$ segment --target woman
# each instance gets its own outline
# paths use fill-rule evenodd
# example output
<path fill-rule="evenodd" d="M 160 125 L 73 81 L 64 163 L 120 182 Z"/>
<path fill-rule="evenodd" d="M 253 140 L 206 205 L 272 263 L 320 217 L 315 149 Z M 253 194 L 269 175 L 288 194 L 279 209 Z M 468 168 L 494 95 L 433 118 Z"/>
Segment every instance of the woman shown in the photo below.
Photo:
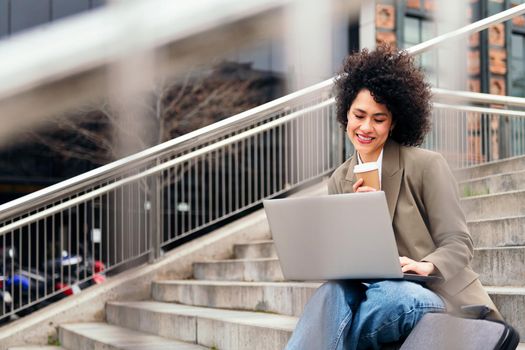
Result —
<path fill-rule="evenodd" d="M 347 58 L 342 72 L 335 81 L 337 117 L 355 148 L 354 155 L 333 172 L 328 184 L 329 194 L 375 191 L 354 178 L 353 168 L 357 163 L 378 161 L 382 188 L 385 193 L 391 217 L 403 272 L 442 276 L 442 282 L 426 285 L 405 281 L 382 281 L 366 284 L 351 281 L 326 283 L 317 290 L 306 306 L 303 314 L 288 344 L 286 349 L 378 349 L 384 344 L 404 339 L 426 312 L 459 312 L 462 305 L 485 304 L 491 308 L 490 318 L 502 318 L 470 266 L 473 250 L 472 242 L 460 204 L 455 181 L 445 160 L 437 153 L 418 148 L 430 126 L 431 92 L 422 72 L 414 65 L 413 59 L 405 52 L 396 52 L 382 46 L 374 51 L 363 50 Z"/>

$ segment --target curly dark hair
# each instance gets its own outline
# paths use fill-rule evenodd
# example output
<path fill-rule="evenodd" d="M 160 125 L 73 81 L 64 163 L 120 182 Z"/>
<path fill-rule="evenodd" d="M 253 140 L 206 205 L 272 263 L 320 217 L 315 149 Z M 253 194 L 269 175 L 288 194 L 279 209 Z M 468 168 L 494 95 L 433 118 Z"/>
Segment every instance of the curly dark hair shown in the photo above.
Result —
<path fill-rule="evenodd" d="M 394 127 L 390 137 L 402 145 L 413 146 L 420 146 L 426 134 L 430 128 L 431 97 L 430 85 L 425 81 L 424 72 L 414 64 L 414 59 L 405 51 L 398 52 L 387 46 L 380 46 L 373 51 L 365 49 L 350 55 L 345 59 L 342 71 L 335 79 L 335 94 L 337 114 L 337 119 L 346 130 L 347 123 L 347 114 L 350 107 L 359 92 L 363 89 L 368 89 L 376 102 L 386 105 L 392 115 Z"/>

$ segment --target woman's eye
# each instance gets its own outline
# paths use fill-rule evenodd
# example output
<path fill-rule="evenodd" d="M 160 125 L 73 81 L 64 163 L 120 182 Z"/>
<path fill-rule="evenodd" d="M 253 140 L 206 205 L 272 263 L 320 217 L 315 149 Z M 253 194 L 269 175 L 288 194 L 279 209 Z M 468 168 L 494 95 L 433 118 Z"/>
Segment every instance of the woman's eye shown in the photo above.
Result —
<path fill-rule="evenodd" d="M 361 119 L 365 117 L 363 116 L 357 115 L 353 115 L 356 117 L 354 118 Z"/>
<path fill-rule="evenodd" d="M 386 120 L 375 120 L 377 124 L 378 122 L 379 124 L 384 122 Z"/>

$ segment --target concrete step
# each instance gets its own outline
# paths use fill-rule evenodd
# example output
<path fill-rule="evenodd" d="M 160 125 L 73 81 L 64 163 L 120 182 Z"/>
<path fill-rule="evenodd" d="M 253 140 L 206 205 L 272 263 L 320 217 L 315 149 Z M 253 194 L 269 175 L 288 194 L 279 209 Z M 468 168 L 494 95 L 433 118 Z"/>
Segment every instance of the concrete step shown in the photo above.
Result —
<path fill-rule="evenodd" d="M 488 248 L 476 249 L 474 255 L 472 262 L 472 266 L 475 271 L 480 274 L 480 280 L 484 285 L 503 286 L 519 286 L 523 287 L 525 283 L 525 247 L 520 246 L 518 247 Z"/>
<path fill-rule="evenodd" d="M 273 244 L 273 240 L 266 240 L 262 241 L 259 241 L 234 245 L 234 255 L 235 259 L 246 259 L 269 258 L 276 258 L 277 256 L 274 245 Z"/>
<path fill-rule="evenodd" d="M 494 219 L 485 219 L 468 221 L 467 223 L 474 242 L 474 247 L 497 247 L 525 245 L 525 216 L 516 216 Z M 263 241 L 236 245 L 234 250 L 236 259 L 274 258 L 278 256 L 272 239 Z"/>
<path fill-rule="evenodd" d="M 285 281 L 277 258 L 262 258 L 260 259 L 224 260 L 201 262 L 193 264 L 193 274 L 195 279 L 200 280 L 218 280 L 241 281 Z"/>
<path fill-rule="evenodd" d="M 472 264 L 474 270 L 480 274 L 480 279 L 483 284 L 490 285 L 501 286 L 505 285 L 512 286 L 523 286 L 525 279 L 525 247 L 521 246 L 516 247 L 480 248 L 476 248 Z M 203 262 L 194 264 L 194 275 L 197 280 L 230 281 L 238 281 L 279 282 L 284 281 L 278 258 L 268 258 L 267 259 L 235 260 L 224 260 Z"/>
<path fill-rule="evenodd" d="M 300 316 L 305 304 L 321 283 L 284 282 L 280 283 L 262 282 L 229 282 L 181 280 L 179 281 L 160 281 L 153 284 L 153 296 L 157 301 L 181 303 L 192 305 L 230 309 L 257 310 L 295 316 Z M 486 289 L 506 320 L 518 330 L 521 334 L 525 334 L 525 287 L 506 287 L 488 286 Z"/>
<path fill-rule="evenodd" d="M 272 350 L 283 349 L 297 322 L 295 317 L 257 312 L 238 311 L 217 309 L 165 303 L 153 301 L 144 301 L 140 302 L 109 302 L 106 307 L 106 316 L 109 323 L 117 325 L 131 329 L 194 342 L 204 346 L 222 349 L 249 349 Z"/>
<path fill-rule="evenodd" d="M 468 226 L 474 242 L 475 247 L 493 247 L 514 246 L 525 245 L 525 216 L 517 216 L 515 217 L 510 217 L 494 219 L 469 221 Z"/>
<path fill-rule="evenodd" d="M 172 302 L 181 304 L 228 309 L 261 311 L 293 316 L 300 316 L 307 301 L 314 292 L 320 285 L 320 283 L 282 282 L 258 282 L 180 280 L 176 281 L 160 281 L 152 283 L 152 298 L 157 301 L 164 302 Z"/>
<path fill-rule="evenodd" d="M 504 160 L 492 162 L 477 166 L 474 166 L 462 169 L 456 170 L 454 172 L 457 180 L 460 181 L 488 176 L 497 174 L 510 172 L 517 171 L 525 169 L 525 156 L 519 156 L 517 157 L 509 158 Z"/>
<path fill-rule="evenodd" d="M 524 337 L 525 335 L 525 287 L 504 287 L 486 286 L 485 288 L 500 311 L 507 322 L 515 328 L 520 333 L 522 341 L 525 341 Z"/>
<path fill-rule="evenodd" d="M 465 197 L 470 197 L 472 196 L 499 193 L 518 190 L 525 190 L 525 173 L 524 169 L 519 171 L 493 175 L 476 179 L 469 180 L 458 183 L 460 196 Z"/>
<path fill-rule="evenodd" d="M 525 216 L 511 217 L 494 219 L 469 221 L 468 226 L 474 242 L 475 247 L 497 247 L 525 245 Z M 258 242 L 241 244 L 235 246 L 234 250 L 236 259 L 276 258 L 277 256 L 273 240 L 267 240 Z"/>
<path fill-rule="evenodd" d="M 497 194 L 493 194 L 470 197 L 461 199 L 461 205 L 466 215 L 468 221 L 487 219 L 496 219 L 513 216 L 525 216 L 525 191 L 521 191 L 514 191 Z"/>
<path fill-rule="evenodd" d="M 103 323 L 78 323 L 76 324 L 67 324 L 59 327 L 59 336 L 61 344 L 68 349 L 75 350 L 85 350 L 98 349 L 111 350 L 115 349 L 136 350 L 165 350 L 169 349 L 176 350 L 203 350 L 207 348 L 197 345 L 168 339 L 154 335 L 147 334 L 133 330 Z"/>

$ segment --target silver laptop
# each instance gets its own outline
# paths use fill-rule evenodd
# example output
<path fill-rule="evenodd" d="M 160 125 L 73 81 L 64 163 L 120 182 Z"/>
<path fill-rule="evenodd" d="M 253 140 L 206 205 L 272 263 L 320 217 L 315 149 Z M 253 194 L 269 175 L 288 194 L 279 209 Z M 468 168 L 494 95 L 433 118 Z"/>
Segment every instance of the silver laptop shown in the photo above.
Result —
<path fill-rule="evenodd" d="M 380 279 L 405 279 L 428 282 L 438 277 L 427 277 L 414 274 L 402 274 L 393 230 L 384 192 L 379 192 L 358 193 L 311 197 L 303 197 L 267 200 L 263 202 L 275 244 L 284 277 L 289 280 Z"/>

